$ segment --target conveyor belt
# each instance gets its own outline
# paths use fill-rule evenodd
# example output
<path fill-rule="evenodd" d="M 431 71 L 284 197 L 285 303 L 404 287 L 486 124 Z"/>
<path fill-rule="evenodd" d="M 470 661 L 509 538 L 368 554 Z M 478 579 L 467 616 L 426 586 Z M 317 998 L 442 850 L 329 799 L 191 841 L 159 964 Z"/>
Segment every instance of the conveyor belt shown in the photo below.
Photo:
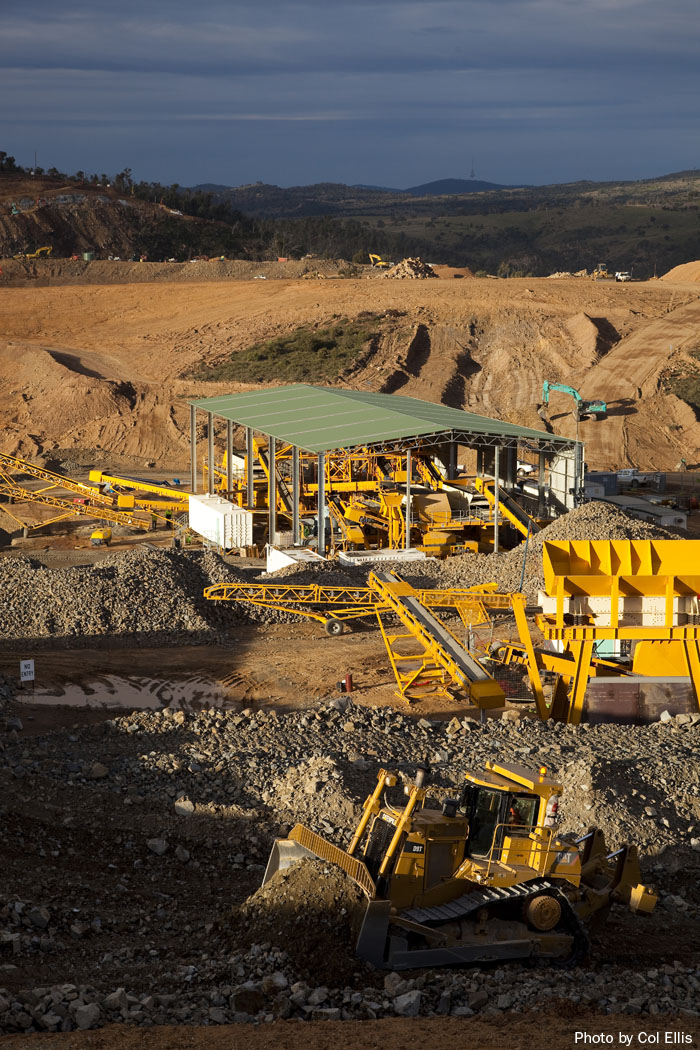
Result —
<path fill-rule="evenodd" d="M 397 600 L 407 608 L 430 636 L 447 653 L 469 681 L 482 681 L 491 677 L 485 670 L 457 641 L 439 620 L 414 597 L 408 596 L 397 596 Z M 375 573 L 380 578 L 387 574 Z"/>
<path fill-rule="evenodd" d="M 382 625 L 382 631 L 402 697 L 408 699 L 417 691 L 421 680 L 431 681 L 448 697 L 453 696 L 455 691 L 466 693 L 472 703 L 484 708 L 501 706 L 504 701 L 503 690 L 478 660 L 468 652 L 442 622 L 423 605 L 415 589 L 393 572 L 373 572 L 369 578 L 370 585 L 382 599 L 382 606 L 377 609 L 381 624 L 381 608 L 387 608 L 394 612 L 409 633 L 402 638 L 413 637 L 421 646 L 422 654 L 406 654 L 396 646 L 403 636 L 390 634 Z"/>

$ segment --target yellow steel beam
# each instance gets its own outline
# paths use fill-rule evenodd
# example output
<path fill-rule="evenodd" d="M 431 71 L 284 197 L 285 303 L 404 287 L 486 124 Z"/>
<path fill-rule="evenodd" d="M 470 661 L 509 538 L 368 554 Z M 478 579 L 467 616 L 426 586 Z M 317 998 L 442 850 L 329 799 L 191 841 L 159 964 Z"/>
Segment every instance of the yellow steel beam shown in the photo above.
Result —
<path fill-rule="evenodd" d="M 150 522 L 103 506 L 96 506 L 52 496 L 46 493 L 37 493 L 27 489 L 15 483 L 0 482 L 0 492 L 9 496 L 21 502 L 33 502 L 62 509 L 66 512 L 61 518 L 76 516 L 84 516 L 146 530 L 150 528 Z M 41 522 L 42 525 L 49 522 Z M 60 520 L 56 518 L 50 520 Z"/>
<path fill-rule="evenodd" d="M 535 651 L 525 612 L 525 599 L 523 594 L 513 594 L 511 600 L 516 626 L 522 643 L 526 652 L 528 673 L 535 700 L 538 715 L 543 721 L 549 718 L 550 714 L 544 695 L 537 657 Z"/>
<path fill-rule="evenodd" d="M 634 641 L 673 640 L 684 641 L 689 638 L 700 638 L 700 625 L 684 625 L 652 627 L 648 626 L 624 627 L 612 627 L 585 625 L 558 627 L 550 618 L 543 616 L 536 616 L 536 622 L 547 639 L 561 641 L 567 643 L 584 640 L 629 640 Z"/>
<path fill-rule="evenodd" d="M 693 639 L 688 638 L 684 643 L 685 655 L 690 679 L 696 705 L 696 710 L 700 711 L 700 645 L 697 638 Z"/>
<path fill-rule="evenodd" d="M 576 725 L 580 724 L 584 708 L 585 695 L 590 675 L 590 669 L 593 652 L 593 640 L 572 643 L 572 650 L 575 662 L 575 669 L 570 694 L 567 722 Z"/>
<path fill-rule="evenodd" d="M 188 491 L 168 486 L 137 480 L 122 476 L 109 474 L 95 469 L 89 473 L 90 480 L 97 484 L 108 484 L 136 492 L 142 492 L 169 497 L 176 502 L 183 504 L 186 511 L 190 493 Z"/>
<path fill-rule="evenodd" d="M 29 462 L 0 452 L 0 466 L 3 476 L 7 478 L 8 482 L 20 485 L 11 476 L 15 474 L 26 475 L 48 483 L 48 489 L 59 488 L 76 493 L 95 502 L 111 505 L 113 501 L 110 496 L 102 494 L 92 486 L 85 484 L 47 470 Z"/>

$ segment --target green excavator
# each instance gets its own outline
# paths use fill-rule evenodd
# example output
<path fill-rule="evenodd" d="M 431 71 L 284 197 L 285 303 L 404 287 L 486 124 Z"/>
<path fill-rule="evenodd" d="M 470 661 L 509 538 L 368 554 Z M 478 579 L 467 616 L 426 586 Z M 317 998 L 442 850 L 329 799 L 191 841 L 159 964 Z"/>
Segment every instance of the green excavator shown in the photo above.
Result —
<path fill-rule="evenodd" d="M 576 389 L 568 385 L 545 380 L 543 384 L 542 397 L 542 402 L 537 411 L 543 419 L 546 414 L 544 410 L 548 407 L 550 391 L 557 391 L 565 393 L 571 396 L 575 401 L 574 415 L 577 422 L 590 418 L 601 420 L 605 419 L 607 414 L 607 403 L 602 400 L 585 400 Z"/>

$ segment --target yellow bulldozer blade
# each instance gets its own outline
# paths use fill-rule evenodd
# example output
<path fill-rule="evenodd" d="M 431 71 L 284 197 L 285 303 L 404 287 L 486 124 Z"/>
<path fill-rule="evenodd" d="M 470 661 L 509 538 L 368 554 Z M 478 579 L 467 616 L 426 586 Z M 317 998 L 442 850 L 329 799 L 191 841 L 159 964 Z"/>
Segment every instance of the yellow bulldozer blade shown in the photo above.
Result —
<path fill-rule="evenodd" d="M 376 895 L 376 887 L 365 864 L 334 845 L 301 824 L 296 824 L 287 839 L 275 839 L 262 882 L 263 887 L 277 871 L 288 869 L 301 860 L 309 857 L 320 859 L 339 866 L 354 881 L 371 901 Z"/>

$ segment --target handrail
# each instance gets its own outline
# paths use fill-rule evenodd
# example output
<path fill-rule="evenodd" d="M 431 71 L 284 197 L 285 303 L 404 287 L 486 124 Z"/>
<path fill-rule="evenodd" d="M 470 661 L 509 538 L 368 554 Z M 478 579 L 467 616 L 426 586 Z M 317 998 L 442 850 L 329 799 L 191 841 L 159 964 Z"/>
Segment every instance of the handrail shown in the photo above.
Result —
<path fill-rule="evenodd" d="M 540 826 L 536 824 L 524 825 L 514 825 L 509 823 L 501 822 L 495 826 L 490 850 L 488 854 L 487 875 L 491 873 L 492 866 L 501 862 L 504 849 L 503 844 L 496 846 L 498 836 L 501 829 L 511 832 L 515 830 L 523 830 L 526 834 L 519 837 L 528 837 L 533 844 L 531 851 L 539 844 L 538 854 L 547 856 L 551 853 L 560 852 L 551 848 L 551 844 L 555 829 Z M 541 848 L 544 844 L 541 840 L 542 835 L 546 841 L 546 848 Z M 498 850 L 499 856 L 495 856 Z"/>

